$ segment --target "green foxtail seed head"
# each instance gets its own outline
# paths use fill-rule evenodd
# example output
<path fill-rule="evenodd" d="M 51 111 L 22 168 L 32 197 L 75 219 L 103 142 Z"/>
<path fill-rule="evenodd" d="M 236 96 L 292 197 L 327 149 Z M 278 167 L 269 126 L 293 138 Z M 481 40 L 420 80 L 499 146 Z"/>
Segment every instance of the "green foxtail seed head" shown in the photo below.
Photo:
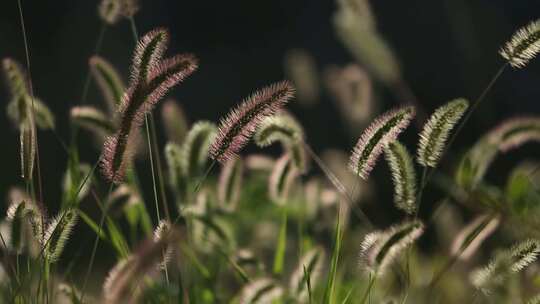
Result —
<path fill-rule="evenodd" d="M 417 208 L 416 203 L 416 175 L 412 159 L 405 146 L 397 141 L 392 142 L 385 149 L 385 155 L 391 171 L 394 185 L 394 201 L 397 207 L 409 214 L 414 214 Z"/>
<path fill-rule="evenodd" d="M 367 234 L 361 245 L 360 258 L 360 266 L 375 275 L 383 275 L 387 269 L 398 256 L 417 239 L 423 234 L 424 226 L 420 221 L 413 221 L 390 227 L 383 231 L 377 231 Z"/>
<path fill-rule="evenodd" d="M 420 134 L 420 138 L 417 153 L 417 157 L 418 163 L 425 167 L 436 167 L 441 155 L 444 151 L 446 142 L 451 131 L 468 108 L 469 102 L 464 99 L 456 99 L 438 108 L 431 116 Z"/>
<path fill-rule="evenodd" d="M 229 160 L 223 166 L 218 181 L 217 190 L 218 202 L 220 206 L 224 211 L 231 212 L 235 210 L 240 199 L 244 172 L 244 167 L 243 160 L 237 157 Z"/>
<path fill-rule="evenodd" d="M 191 177 L 196 177 L 203 172 L 206 163 L 209 156 L 209 150 L 212 143 L 215 139 L 217 132 L 217 128 L 214 123 L 205 121 L 198 121 L 191 128 L 182 146 L 182 168 L 184 168 L 186 176 Z"/>
<path fill-rule="evenodd" d="M 58 261 L 77 221 L 78 216 L 76 211 L 73 208 L 68 210 L 64 211 L 52 220 L 47 227 L 44 239 L 47 243 L 44 251 L 44 255 L 50 263 L 54 263 Z"/>
<path fill-rule="evenodd" d="M 260 278 L 252 281 L 244 286 L 240 292 L 239 301 L 240 304 L 255 304 L 272 303 L 281 299 L 284 294 L 283 288 L 275 280 L 268 278 Z"/>
<path fill-rule="evenodd" d="M 354 148 L 349 161 L 349 168 L 363 179 L 367 179 L 377 160 L 385 147 L 396 139 L 399 134 L 408 126 L 415 114 L 414 107 L 404 107 L 389 111 L 376 118 L 374 122 L 363 132 Z"/>
<path fill-rule="evenodd" d="M 540 52 L 540 20 L 537 20 L 530 23 L 526 26 L 519 29 L 505 45 L 501 49 L 499 52 L 502 57 L 506 59 L 511 66 L 515 68 L 522 68 Z"/>

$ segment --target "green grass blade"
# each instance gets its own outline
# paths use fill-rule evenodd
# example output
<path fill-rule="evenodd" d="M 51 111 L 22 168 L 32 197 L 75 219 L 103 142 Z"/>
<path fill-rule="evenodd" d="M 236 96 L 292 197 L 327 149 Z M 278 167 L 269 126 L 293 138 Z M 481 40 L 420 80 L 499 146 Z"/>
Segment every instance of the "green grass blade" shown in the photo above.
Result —
<path fill-rule="evenodd" d="M 275 252 L 273 268 L 273 273 L 277 275 L 281 274 L 283 270 L 285 254 L 286 250 L 287 232 L 287 209 L 284 205 L 283 210 L 282 220 L 281 224 L 278 238 L 276 252 Z"/>

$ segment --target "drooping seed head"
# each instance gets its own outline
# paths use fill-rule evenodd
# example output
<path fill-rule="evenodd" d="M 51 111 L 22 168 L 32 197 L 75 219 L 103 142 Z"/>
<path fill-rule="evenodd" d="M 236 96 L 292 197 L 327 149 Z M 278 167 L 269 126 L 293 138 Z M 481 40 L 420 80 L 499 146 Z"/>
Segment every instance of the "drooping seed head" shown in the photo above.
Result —
<path fill-rule="evenodd" d="M 315 247 L 307 252 L 302 256 L 298 265 L 291 275 L 289 285 L 289 289 L 295 298 L 299 303 L 303 303 L 307 302 L 309 294 L 308 287 L 308 280 L 311 289 L 316 288 L 319 282 L 322 277 L 326 261 L 326 255 L 324 251 L 321 247 Z"/>
<path fill-rule="evenodd" d="M 472 272 L 470 278 L 473 285 L 478 289 L 487 294 L 489 294 L 493 288 L 502 284 L 513 274 L 518 273 L 537 260 L 540 253 L 540 241 L 533 239 L 529 239 L 522 242 L 515 244 L 511 248 L 498 253 L 485 267 L 476 270 Z"/>
<path fill-rule="evenodd" d="M 243 160 L 240 158 L 234 158 L 225 163 L 219 176 L 217 194 L 220 207 L 227 212 L 231 212 L 235 210 L 240 199 L 242 188 L 244 169 Z"/>
<path fill-rule="evenodd" d="M 74 209 L 70 209 L 59 215 L 52 220 L 47 227 L 44 239 L 47 243 L 44 250 L 44 255 L 50 263 L 54 263 L 58 261 L 71 234 L 72 230 L 75 225 L 77 221 L 78 215 Z"/>
<path fill-rule="evenodd" d="M 522 68 L 540 52 L 540 20 L 536 20 L 521 28 L 516 32 L 514 34 L 510 40 L 503 46 L 499 52 L 502 57 L 506 59 L 511 66 L 515 68 Z"/>
<path fill-rule="evenodd" d="M 217 134 L 217 127 L 214 123 L 205 121 L 197 121 L 191 128 L 182 146 L 182 167 L 184 168 L 186 176 L 191 177 L 195 177 L 202 173 L 203 170 L 209 156 L 209 149 Z"/>
<path fill-rule="evenodd" d="M 163 54 L 167 48 L 169 43 L 170 37 L 168 30 L 160 27 L 149 32 L 142 37 L 137 44 L 132 61 L 131 74 L 131 81 L 130 86 L 132 86 L 136 83 L 146 81 L 148 76 L 150 73 L 150 69 L 156 67 L 162 58 Z"/>
<path fill-rule="evenodd" d="M 383 231 L 377 231 L 367 234 L 361 245 L 360 258 L 360 266 L 377 275 L 383 275 L 388 267 L 401 253 L 423 234 L 424 228 L 423 222 L 413 221 L 390 227 Z"/>
<path fill-rule="evenodd" d="M 255 304 L 272 303 L 281 299 L 284 294 L 284 290 L 277 282 L 272 279 L 268 278 L 260 278 L 252 281 L 243 287 L 240 293 L 239 300 L 239 304 Z"/>
<path fill-rule="evenodd" d="M 157 267 L 163 259 L 163 254 L 168 247 L 177 245 L 180 235 L 178 231 L 171 227 L 168 233 L 161 234 L 161 237 L 155 240 L 154 237 L 147 239 L 140 244 L 133 254 L 122 260 L 111 270 L 103 286 L 103 290 L 105 303 L 120 303 L 128 299 L 132 302 L 139 295 L 141 287 L 139 284 L 141 279 L 148 275 L 150 275 L 158 269 Z"/>
<path fill-rule="evenodd" d="M 96 55 L 90 58 L 89 62 L 90 70 L 104 97 L 111 114 L 116 112 L 116 110 L 122 99 L 123 94 L 125 90 L 125 85 L 117 70 L 107 61 L 103 58 Z"/>
<path fill-rule="evenodd" d="M 21 171 L 21 177 L 28 181 L 32 180 L 35 159 L 36 151 L 36 138 L 35 129 L 32 123 L 31 124 L 32 119 L 26 121 L 21 124 L 19 129 L 20 131 L 20 149 Z"/>
<path fill-rule="evenodd" d="M 130 152 L 134 147 L 139 128 L 142 124 L 145 117 L 168 90 L 192 73 L 197 67 L 197 59 L 191 55 L 177 55 L 171 58 L 163 60 L 162 56 L 168 44 L 169 34 L 165 29 L 156 29 L 143 36 L 139 42 L 136 48 L 132 66 L 132 73 L 130 86 L 123 96 L 118 111 L 120 115 L 119 130 L 105 141 L 101 160 L 102 170 L 106 178 L 117 183 L 123 180 L 126 168 L 130 165 L 132 156 Z"/>
<path fill-rule="evenodd" d="M 182 109 L 175 100 L 171 99 L 167 99 L 163 104 L 161 114 L 162 119 L 164 128 L 167 135 L 168 140 L 174 142 L 178 144 L 182 144 L 184 140 L 187 135 L 189 128 L 189 123 L 187 118 Z"/>
<path fill-rule="evenodd" d="M 169 233 L 171 232 L 171 225 L 168 221 L 164 220 L 161 220 L 155 230 L 154 229 L 153 238 L 154 242 L 158 242 L 167 238 Z M 163 257 L 161 262 L 159 263 L 158 268 L 161 269 L 166 269 L 167 265 L 170 261 L 172 257 L 173 251 L 173 247 L 171 246 L 166 246 L 166 248 L 163 252 Z"/>
<path fill-rule="evenodd" d="M 385 149 L 385 155 L 391 171 L 394 185 L 394 202 L 398 208 L 409 214 L 413 214 L 417 210 L 416 201 L 416 175 L 411 157 L 405 146 L 397 141 L 392 142 Z"/>
<path fill-rule="evenodd" d="M 514 149 L 530 141 L 540 141 L 540 117 L 532 116 L 526 116 L 520 117 L 511 118 L 505 121 L 488 134 L 488 139 L 490 143 L 496 145 L 501 152 L 506 152 L 512 149 Z"/>
<path fill-rule="evenodd" d="M 72 122 L 84 128 L 96 133 L 99 136 L 110 135 L 114 133 L 115 127 L 111 120 L 106 117 L 106 115 L 99 110 L 93 107 L 89 106 L 76 106 L 71 109 L 70 114 L 70 118 Z"/>
<path fill-rule="evenodd" d="M 288 154 L 284 154 L 280 159 L 276 161 L 268 180 L 268 192 L 271 199 L 277 204 L 282 205 L 286 202 L 289 197 L 289 194 L 294 183 L 299 176 L 299 172 L 296 168 L 292 163 L 291 156 Z"/>
<path fill-rule="evenodd" d="M 238 106 L 230 111 L 225 117 L 221 119 L 217 137 L 211 146 L 210 151 L 211 158 L 221 163 L 225 163 L 229 159 L 236 155 L 247 143 L 259 125 L 265 118 L 274 114 L 281 109 L 294 95 L 294 87 L 287 81 L 283 81 L 271 85 L 256 92 L 246 99 Z"/>
<path fill-rule="evenodd" d="M 482 244 L 498 227 L 500 222 L 500 218 L 486 215 L 483 215 L 476 218 L 462 229 L 457 235 L 452 244 L 451 250 L 451 254 L 462 260 L 467 260 L 475 253 Z M 471 239 L 475 239 L 472 242 Z"/>
<path fill-rule="evenodd" d="M 98 7 L 98 12 L 101 19 L 110 25 L 112 25 L 116 23 L 120 18 L 120 14 L 121 4 L 119 0 L 102 0 L 99 6 Z"/>
<path fill-rule="evenodd" d="M 380 116 L 363 132 L 354 148 L 349 161 L 349 168 L 363 179 L 367 179 L 377 160 L 385 147 L 396 139 L 399 134 L 408 126 L 415 114 L 414 107 L 405 107 L 389 111 Z"/>
<path fill-rule="evenodd" d="M 188 180 L 185 171 L 185 169 L 182 164 L 183 163 L 182 159 L 184 158 L 181 147 L 174 143 L 168 142 L 165 148 L 165 153 L 168 170 L 169 181 L 169 185 L 179 200 L 183 201 L 185 199 L 187 192 L 187 186 Z"/>
<path fill-rule="evenodd" d="M 461 98 L 452 101 L 438 108 L 431 116 L 420 134 L 420 138 L 417 153 L 417 159 L 420 164 L 425 167 L 436 167 L 437 164 L 444 150 L 446 142 L 451 131 L 468 108 L 470 103 L 466 100 Z"/>

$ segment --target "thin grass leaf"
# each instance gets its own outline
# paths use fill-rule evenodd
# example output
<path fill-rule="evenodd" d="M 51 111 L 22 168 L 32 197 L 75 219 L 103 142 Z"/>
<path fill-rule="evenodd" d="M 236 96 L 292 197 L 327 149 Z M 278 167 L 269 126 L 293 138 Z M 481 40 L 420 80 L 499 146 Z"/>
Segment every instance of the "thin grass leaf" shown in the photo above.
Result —
<path fill-rule="evenodd" d="M 301 257 L 300 262 L 296 269 L 293 272 L 290 277 L 289 290 L 293 295 L 295 299 L 299 303 L 306 303 L 309 299 L 309 290 L 316 287 L 322 277 L 326 261 L 326 256 L 324 250 L 319 247 L 315 247 L 307 252 Z"/>
<path fill-rule="evenodd" d="M 398 208 L 409 214 L 414 214 L 417 208 L 416 203 L 416 175 L 413 164 L 412 158 L 404 145 L 396 141 L 387 146 L 385 149 L 385 155 L 389 165 L 392 174 L 392 178 L 394 185 L 394 202 Z"/>
<path fill-rule="evenodd" d="M 105 99 L 110 113 L 115 113 L 117 108 L 121 101 L 125 88 L 125 84 L 114 66 L 103 58 L 96 55 L 91 57 L 89 61 L 90 69 L 92 75 L 96 81 L 101 92 Z"/>
<path fill-rule="evenodd" d="M 161 114 L 162 119 L 165 132 L 169 141 L 179 144 L 183 143 L 189 129 L 189 124 L 184 112 L 175 100 L 171 99 L 167 99 L 163 104 Z"/>
<path fill-rule="evenodd" d="M 48 241 L 47 245 L 45 246 L 44 255 L 50 263 L 56 263 L 59 259 L 63 251 L 65 246 L 71 235 L 73 228 L 77 221 L 78 216 L 76 211 L 74 209 L 66 210 L 63 216 L 59 215 L 52 220 L 47 227 L 45 234 L 45 240 Z"/>
<path fill-rule="evenodd" d="M 271 116 L 281 109 L 294 96 L 294 87 L 287 81 L 282 81 L 266 87 L 254 93 L 246 99 L 238 106 L 230 111 L 225 117 L 221 119 L 217 136 L 210 148 L 210 154 L 211 158 L 221 163 L 225 163 L 229 159 L 235 156 L 247 143 L 260 124 L 266 117 Z"/>
<path fill-rule="evenodd" d="M 219 205 L 224 211 L 231 212 L 235 211 L 241 196 L 244 171 L 244 167 L 243 160 L 239 158 L 230 159 L 226 164 L 224 164 L 218 180 L 217 193 L 218 201 Z"/>
<path fill-rule="evenodd" d="M 349 161 L 349 168 L 363 179 L 367 179 L 378 158 L 388 144 L 394 141 L 397 137 L 409 124 L 415 114 L 414 107 L 405 107 L 389 111 L 380 116 L 363 132 L 354 148 Z"/>
<path fill-rule="evenodd" d="M 417 153 L 417 159 L 418 163 L 425 167 L 436 167 L 439 160 L 444 150 L 449 135 L 451 131 L 468 108 L 470 103 L 464 99 L 456 99 L 438 108 L 431 116 L 420 134 L 420 138 Z"/>
<path fill-rule="evenodd" d="M 259 278 L 249 283 L 243 287 L 240 293 L 239 300 L 239 304 L 260 304 L 273 303 L 280 300 L 284 296 L 284 291 L 282 287 L 276 282 L 272 279 L 268 278 Z"/>
<path fill-rule="evenodd" d="M 540 20 L 536 20 L 523 27 L 516 31 L 509 41 L 503 46 L 499 52 L 502 57 L 506 59 L 511 66 L 515 68 L 522 68 L 540 52 Z"/>
<path fill-rule="evenodd" d="M 361 245 L 360 258 L 360 266 L 375 276 L 380 276 L 384 275 L 389 266 L 394 262 L 396 258 L 404 252 L 406 248 L 410 246 L 423 234 L 424 226 L 420 221 L 413 221 L 393 226 L 383 231 L 377 231 L 367 234 Z"/>
<path fill-rule="evenodd" d="M 209 154 L 210 146 L 215 139 L 217 132 L 217 128 L 215 124 L 205 121 L 198 121 L 191 128 L 182 146 L 182 167 L 185 171 L 186 176 L 191 177 L 196 177 L 203 173 Z"/>
<path fill-rule="evenodd" d="M 342 226 L 341 209 L 336 214 L 336 222 L 334 232 L 335 232 L 334 237 L 333 251 L 331 259 L 330 267 L 330 271 L 328 275 L 323 298 L 325 303 L 335 303 L 335 292 L 339 258 L 340 258 L 342 243 L 343 235 Z"/>

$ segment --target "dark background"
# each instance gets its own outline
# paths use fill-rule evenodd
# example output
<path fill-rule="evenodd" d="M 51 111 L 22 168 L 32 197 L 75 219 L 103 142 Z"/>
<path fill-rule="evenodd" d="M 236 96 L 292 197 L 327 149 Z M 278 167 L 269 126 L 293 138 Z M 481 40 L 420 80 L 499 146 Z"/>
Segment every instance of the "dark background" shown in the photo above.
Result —
<path fill-rule="evenodd" d="M 294 1 L 288 0 L 186 1 L 142 1 L 142 9 L 135 17 L 140 34 L 158 26 L 168 27 L 173 35 L 169 53 L 192 52 L 200 58 L 200 69 L 170 94 L 180 101 L 191 121 L 206 119 L 215 121 L 232 106 L 255 89 L 284 77 L 283 56 L 290 48 L 303 48 L 312 53 L 320 70 L 329 64 L 344 64 L 354 61 L 335 36 L 331 22 L 336 3 L 331 0 Z M 448 100 L 462 96 L 471 99 L 477 97 L 503 62 L 496 52 L 517 28 L 540 16 L 540 1 L 510 0 L 411 0 L 407 1 L 373 0 L 372 4 L 380 32 L 384 35 L 400 60 L 404 76 L 422 105 L 430 111 Z M 68 117 L 69 109 L 80 101 L 89 58 L 93 53 L 100 27 L 96 8 L 99 1 L 81 0 L 58 0 L 52 1 L 22 0 L 29 43 L 32 77 L 36 96 L 43 99 L 56 115 L 58 135 L 65 141 L 69 140 L 70 130 Z M 514 114 L 540 113 L 540 59 L 535 59 L 523 70 L 506 70 L 453 147 L 454 152 L 462 150 L 497 122 Z M 291 108 L 306 128 L 308 139 L 318 151 L 331 147 L 349 150 L 355 142 L 348 135 L 327 93 L 323 92 L 321 102 L 310 110 L 293 104 Z M 39 132 L 39 141 L 45 201 L 50 210 L 56 210 L 60 199 L 60 181 L 66 165 L 66 154 L 52 132 Z M 2 147 L 0 151 L 0 196 L 4 196 L 10 186 L 23 184 L 19 177 L 19 141 L 17 132 L 2 113 L 0 120 Z M 24 63 L 24 48 L 16 0 L 2 0 L 0 6 L 0 58 L 8 56 Z M 106 31 L 101 55 L 113 62 L 126 77 L 134 44 L 128 22 L 124 20 Z M 82 160 L 94 163 L 99 153 L 88 139 L 81 138 Z M 381 85 L 376 86 L 385 110 L 397 103 Z M 94 86 L 90 86 L 89 104 L 103 104 Z M 515 158 L 533 156 L 537 152 L 533 146 L 517 151 Z M 500 171 L 507 171 L 515 159 L 502 157 Z M 3 86 L 0 91 L 0 105 L 5 106 L 9 99 Z M 151 186 L 148 167 L 146 174 L 143 184 Z"/>

